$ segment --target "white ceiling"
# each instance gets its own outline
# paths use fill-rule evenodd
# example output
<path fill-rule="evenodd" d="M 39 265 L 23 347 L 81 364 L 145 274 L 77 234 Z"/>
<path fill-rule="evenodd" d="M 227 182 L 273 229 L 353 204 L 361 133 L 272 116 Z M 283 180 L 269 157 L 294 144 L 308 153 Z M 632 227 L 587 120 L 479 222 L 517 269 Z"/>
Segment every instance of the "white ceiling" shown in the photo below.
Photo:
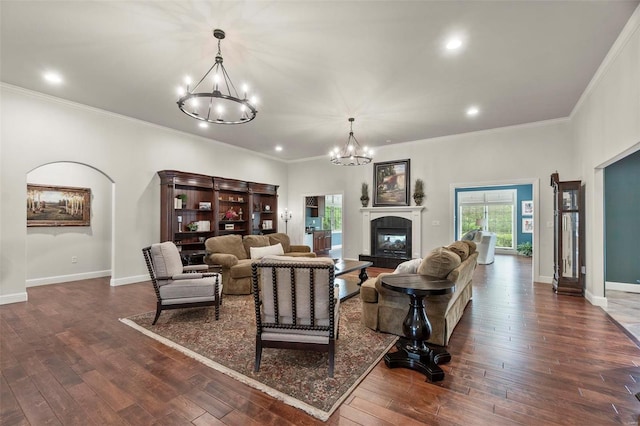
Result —
<path fill-rule="evenodd" d="M 349 129 L 347 117 L 355 117 L 354 132 L 361 144 L 372 147 L 568 116 L 639 1 L 592 1 L 148 1 L 0 1 L 1 24 L 1 81 L 227 143 L 286 160 L 326 155 L 332 147 L 345 144 Z M 220 27 L 228 34 L 221 47 L 225 65 L 236 86 L 248 81 L 260 98 L 258 117 L 247 125 L 198 127 L 198 122 L 178 110 L 176 89 L 187 75 L 198 80 L 213 63 L 217 45 L 211 29 Z M 42 72 L 54 69 L 64 76 L 64 84 L 53 87 L 42 80 Z M 444 42 L 453 34 L 466 41 L 462 49 L 454 54 L 444 49 Z M 481 114 L 471 119 L 464 114 L 469 105 L 478 105 Z M 275 153 L 276 144 L 285 148 Z"/>

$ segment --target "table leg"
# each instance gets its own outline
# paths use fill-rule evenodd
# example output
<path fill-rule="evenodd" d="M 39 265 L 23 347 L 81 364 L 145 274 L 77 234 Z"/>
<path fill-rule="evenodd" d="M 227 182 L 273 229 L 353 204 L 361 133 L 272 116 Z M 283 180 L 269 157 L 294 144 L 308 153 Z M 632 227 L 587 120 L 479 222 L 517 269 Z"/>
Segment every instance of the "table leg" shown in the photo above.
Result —
<path fill-rule="evenodd" d="M 451 360 L 450 354 L 443 348 L 432 348 L 425 343 L 431 335 L 431 327 L 426 314 L 423 297 L 411 294 L 411 305 L 403 324 L 403 332 L 406 338 L 401 338 L 396 346 L 399 351 L 386 354 L 384 358 L 386 365 L 390 368 L 402 367 L 412 369 L 423 373 L 430 382 L 440 381 L 444 379 L 444 371 L 437 365 Z"/>
<path fill-rule="evenodd" d="M 361 268 L 359 276 L 360 282 L 357 284 L 360 285 L 365 282 L 368 278 L 368 275 L 366 271 L 366 266 L 365 268 Z"/>

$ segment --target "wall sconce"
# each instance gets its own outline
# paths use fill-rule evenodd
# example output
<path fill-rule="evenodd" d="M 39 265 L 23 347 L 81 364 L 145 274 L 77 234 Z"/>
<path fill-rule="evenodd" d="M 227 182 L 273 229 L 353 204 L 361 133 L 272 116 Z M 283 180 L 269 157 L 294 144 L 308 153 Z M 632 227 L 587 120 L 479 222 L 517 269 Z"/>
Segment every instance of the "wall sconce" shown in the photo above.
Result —
<path fill-rule="evenodd" d="M 281 214 L 281 218 L 284 220 L 285 224 L 285 234 L 289 233 L 288 232 L 288 221 L 292 219 L 292 214 L 286 207 L 283 212 Z"/>

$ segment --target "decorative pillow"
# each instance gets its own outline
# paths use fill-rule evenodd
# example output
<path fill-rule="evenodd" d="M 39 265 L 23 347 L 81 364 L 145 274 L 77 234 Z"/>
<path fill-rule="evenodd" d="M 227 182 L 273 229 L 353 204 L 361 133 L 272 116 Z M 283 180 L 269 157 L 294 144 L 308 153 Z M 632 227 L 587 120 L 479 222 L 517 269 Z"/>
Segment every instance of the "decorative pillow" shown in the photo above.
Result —
<path fill-rule="evenodd" d="M 464 240 L 462 241 L 467 244 L 469 247 L 469 255 L 473 254 L 477 250 L 477 246 L 475 242 L 474 241 Z"/>
<path fill-rule="evenodd" d="M 461 241 L 457 241 L 446 247 L 450 250 L 454 252 L 460 256 L 461 261 L 465 261 L 468 258 L 469 254 L 469 246 L 465 243 Z"/>
<path fill-rule="evenodd" d="M 396 274 L 415 274 L 419 266 L 423 259 L 417 258 L 418 259 L 413 259 L 402 263 L 397 266 L 393 273 Z"/>
<path fill-rule="evenodd" d="M 444 247 L 440 247 L 433 250 L 424 258 L 417 271 L 418 274 L 432 276 L 437 278 L 444 279 L 452 270 L 456 268 L 462 263 L 460 257 L 454 252 Z"/>
<path fill-rule="evenodd" d="M 268 255 L 284 255 L 284 251 L 282 245 L 279 243 L 274 245 L 263 247 L 250 247 L 251 259 L 260 259 Z"/>

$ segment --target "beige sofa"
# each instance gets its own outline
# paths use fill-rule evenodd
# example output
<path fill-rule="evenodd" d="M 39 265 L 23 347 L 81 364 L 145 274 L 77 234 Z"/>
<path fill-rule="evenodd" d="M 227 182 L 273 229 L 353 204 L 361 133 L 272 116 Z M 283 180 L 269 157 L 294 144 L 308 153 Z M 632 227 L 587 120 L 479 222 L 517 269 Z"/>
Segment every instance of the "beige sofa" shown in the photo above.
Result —
<path fill-rule="evenodd" d="M 206 254 L 204 260 L 208 265 L 220 265 L 222 269 L 223 294 L 250 294 L 252 286 L 251 281 L 251 248 L 267 248 L 281 243 L 282 249 L 282 254 L 286 256 L 303 257 L 316 257 L 315 253 L 311 252 L 311 248 L 303 245 L 291 245 L 289 237 L 283 233 L 276 233 L 267 235 L 248 235 L 243 237 L 239 235 L 228 235 L 209 238 L 205 242 Z"/>
<path fill-rule="evenodd" d="M 468 241 L 458 241 L 447 247 L 434 248 L 423 260 L 415 259 L 400 265 L 393 273 L 414 273 L 447 279 L 455 283 L 455 289 L 453 293 L 447 295 L 429 296 L 424 298 L 428 318 L 432 327 L 432 333 L 427 342 L 435 345 L 446 346 L 456 325 L 463 315 L 466 306 L 472 296 L 472 276 L 477 264 L 477 254 L 475 243 Z M 402 326 L 409 308 L 410 299 L 408 295 L 388 290 L 381 286 L 380 279 L 387 274 L 383 273 L 377 277 L 371 278 L 362 284 L 360 294 L 362 305 L 362 321 L 365 326 L 375 330 L 403 336 Z"/>

